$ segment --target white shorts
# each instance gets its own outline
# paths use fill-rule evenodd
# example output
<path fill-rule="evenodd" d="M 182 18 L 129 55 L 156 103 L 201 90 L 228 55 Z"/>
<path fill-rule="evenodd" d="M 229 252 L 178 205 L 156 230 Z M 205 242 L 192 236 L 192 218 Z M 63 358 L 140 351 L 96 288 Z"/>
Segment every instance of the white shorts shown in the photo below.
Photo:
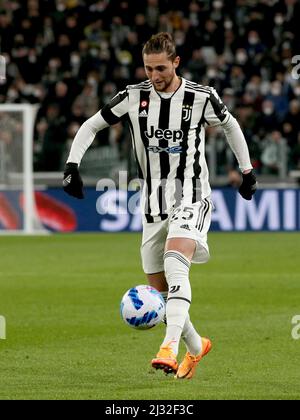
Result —
<path fill-rule="evenodd" d="M 210 259 L 209 248 L 207 242 L 207 235 L 211 222 L 211 216 L 213 205 L 209 197 L 199 202 L 189 205 L 183 204 L 179 207 L 173 210 L 167 220 L 151 223 L 143 222 L 143 236 L 141 250 L 143 269 L 146 274 L 154 274 L 164 271 L 164 257 L 166 241 L 171 238 L 186 238 L 195 240 L 197 244 L 196 250 L 192 260 L 193 263 L 205 263 Z"/>

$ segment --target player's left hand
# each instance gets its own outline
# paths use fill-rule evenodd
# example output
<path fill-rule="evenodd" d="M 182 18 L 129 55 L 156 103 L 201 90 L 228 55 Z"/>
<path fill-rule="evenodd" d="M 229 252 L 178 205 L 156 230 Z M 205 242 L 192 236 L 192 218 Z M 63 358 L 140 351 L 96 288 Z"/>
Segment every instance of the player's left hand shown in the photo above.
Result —
<path fill-rule="evenodd" d="M 239 189 L 239 192 L 242 197 L 247 200 L 251 200 L 257 189 L 257 182 L 256 177 L 253 171 L 250 171 L 250 172 L 246 174 L 242 174 L 243 180 L 241 185 Z"/>

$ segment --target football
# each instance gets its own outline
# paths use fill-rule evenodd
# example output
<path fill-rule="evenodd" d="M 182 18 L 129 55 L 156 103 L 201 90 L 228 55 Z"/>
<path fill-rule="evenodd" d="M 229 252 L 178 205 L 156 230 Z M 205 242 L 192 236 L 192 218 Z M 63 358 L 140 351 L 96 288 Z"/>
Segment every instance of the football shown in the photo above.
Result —
<path fill-rule="evenodd" d="M 161 294 L 154 288 L 148 285 L 139 285 L 128 290 L 124 295 L 121 301 L 120 311 L 122 318 L 126 324 L 136 329 L 144 330 L 152 328 L 161 322 L 165 315 L 165 303 Z"/>

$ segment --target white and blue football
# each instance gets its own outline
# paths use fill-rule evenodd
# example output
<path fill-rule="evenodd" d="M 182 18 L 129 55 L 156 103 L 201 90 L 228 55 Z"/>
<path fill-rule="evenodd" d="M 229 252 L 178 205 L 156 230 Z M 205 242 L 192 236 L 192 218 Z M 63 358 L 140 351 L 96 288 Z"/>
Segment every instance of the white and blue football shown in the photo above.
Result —
<path fill-rule="evenodd" d="M 124 295 L 121 302 L 120 310 L 122 318 L 127 325 L 136 329 L 144 330 L 152 328 L 161 322 L 165 315 L 165 303 L 161 294 L 154 288 L 148 285 L 139 285 L 128 290 Z"/>

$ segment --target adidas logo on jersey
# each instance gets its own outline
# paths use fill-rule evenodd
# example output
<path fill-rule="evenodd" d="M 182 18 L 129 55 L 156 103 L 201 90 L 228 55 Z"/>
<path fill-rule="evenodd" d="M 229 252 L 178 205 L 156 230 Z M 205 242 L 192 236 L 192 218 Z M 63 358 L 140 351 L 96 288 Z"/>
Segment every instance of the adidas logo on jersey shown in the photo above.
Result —
<path fill-rule="evenodd" d="M 146 110 L 142 110 L 144 111 L 140 112 L 139 117 L 148 117 L 148 114 Z"/>

